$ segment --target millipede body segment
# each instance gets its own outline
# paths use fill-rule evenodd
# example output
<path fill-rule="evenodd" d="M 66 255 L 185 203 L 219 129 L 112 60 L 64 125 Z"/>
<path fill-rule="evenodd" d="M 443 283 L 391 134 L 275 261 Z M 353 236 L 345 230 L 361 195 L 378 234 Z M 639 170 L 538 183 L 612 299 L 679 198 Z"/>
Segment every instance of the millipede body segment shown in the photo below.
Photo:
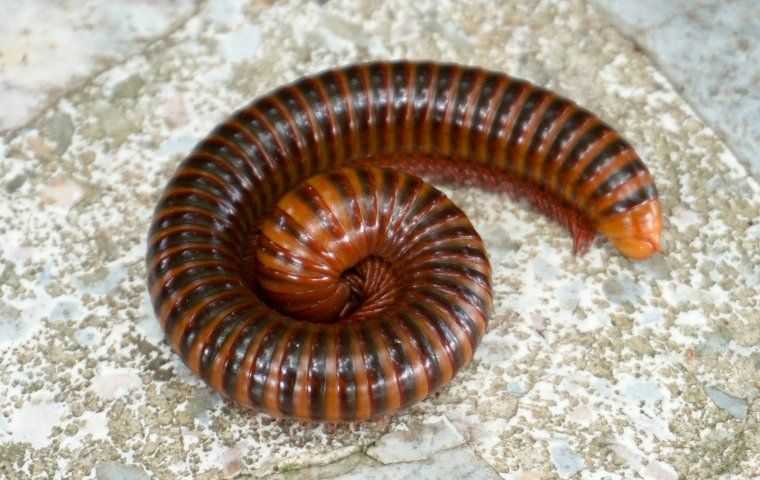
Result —
<path fill-rule="evenodd" d="M 152 303 L 170 344 L 192 370 L 223 395 L 241 405 L 278 416 L 335 422 L 364 420 L 396 412 L 433 393 L 469 362 L 486 329 L 491 307 L 491 270 L 481 240 L 462 212 L 441 193 L 409 173 L 423 174 L 449 181 L 463 181 L 519 195 L 569 228 L 581 251 L 598 231 L 630 259 L 644 259 L 659 250 L 661 213 L 653 178 L 632 147 L 598 117 L 549 91 L 499 73 L 459 65 L 418 62 L 376 62 L 330 70 L 280 88 L 242 108 L 211 132 L 178 168 L 159 201 L 148 238 L 147 266 Z"/>

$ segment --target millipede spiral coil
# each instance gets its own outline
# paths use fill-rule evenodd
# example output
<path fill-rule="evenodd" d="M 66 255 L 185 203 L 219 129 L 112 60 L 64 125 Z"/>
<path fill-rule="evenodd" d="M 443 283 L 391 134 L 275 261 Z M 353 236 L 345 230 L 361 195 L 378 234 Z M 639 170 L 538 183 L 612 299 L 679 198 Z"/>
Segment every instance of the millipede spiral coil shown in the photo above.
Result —
<path fill-rule="evenodd" d="M 214 129 L 179 166 L 158 203 L 148 238 L 147 266 L 152 303 L 170 344 L 193 371 L 224 396 L 241 405 L 276 416 L 332 422 L 364 420 L 393 413 L 429 396 L 467 365 L 486 330 L 492 302 L 490 266 L 481 239 L 461 211 L 441 193 L 412 174 L 478 185 L 522 197 L 569 229 L 582 252 L 598 232 L 630 259 L 645 259 L 660 249 L 661 212 L 653 178 L 630 144 L 596 116 L 552 92 L 503 74 L 459 65 L 418 62 L 379 62 L 349 66 L 306 77 L 251 102 Z"/>

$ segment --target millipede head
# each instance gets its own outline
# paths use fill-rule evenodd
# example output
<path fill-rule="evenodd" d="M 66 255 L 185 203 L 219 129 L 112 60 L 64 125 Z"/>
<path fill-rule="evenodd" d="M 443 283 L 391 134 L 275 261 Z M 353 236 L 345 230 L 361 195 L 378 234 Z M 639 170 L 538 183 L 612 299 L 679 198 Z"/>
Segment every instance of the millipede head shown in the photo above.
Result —
<path fill-rule="evenodd" d="M 627 212 L 607 219 L 599 224 L 598 228 L 623 255 L 634 260 L 644 260 L 661 251 L 662 215 L 659 200 L 653 200 L 642 204 Z"/>

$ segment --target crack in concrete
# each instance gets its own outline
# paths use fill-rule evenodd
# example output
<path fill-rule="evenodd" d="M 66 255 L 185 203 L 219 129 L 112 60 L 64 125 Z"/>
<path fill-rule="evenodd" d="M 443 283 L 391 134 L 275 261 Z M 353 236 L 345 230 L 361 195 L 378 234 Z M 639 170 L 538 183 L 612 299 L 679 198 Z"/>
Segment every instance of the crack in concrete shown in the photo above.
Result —
<path fill-rule="evenodd" d="M 358 468 L 364 465 L 371 465 L 379 467 L 384 466 L 412 466 L 424 464 L 428 464 L 432 458 L 445 453 L 459 450 L 466 446 L 470 453 L 475 457 L 482 462 L 482 467 L 493 472 L 496 476 L 500 474 L 495 467 L 483 459 L 469 443 L 465 442 L 464 444 L 439 450 L 428 456 L 423 459 L 412 461 L 401 461 L 384 463 L 366 454 L 366 448 L 360 451 L 355 452 L 326 463 L 308 465 L 283 472 L 289 474 L 296 473 L 311 468 L 321 468 L 339 464 L 347 459 L 356 456 L 362 460 L 349 469 L 338 474 L 319 477 L 325 479 L 332 479 L 352 473 Z"/>
<path fill-rule="evenodd" d="M 320 469 L 337 465 L 353 457 L 358 458 L 356 464 L 341 472 L 333 475 L 321 473 L 319 478 L 327 480 L 336 478 L 350 474 L 363 466 L 373 466 L 377 467 L 390 466 L 411 466 L 429 464 L 433 458 L 449 452 L 465 449 L 481 462 L 481 467 L 492 472 L 495 476 L 500 476 L 498 470 L 478 453 L 468 436 L 457 430 L 464 438 L 463 443 L 450 447 L 442 448 L 431 453 L 422 459 L 416 460 L 384 462 L 373 457 L 367 453 L 369 449 L 376 445 L 383 437 L 390 433 L 390 421 L 380 436 L 365 445 L 327 462 L 319 462 L 297 466 L 291 466 L 285 471 L 276 472 L 276 475 L 287 476 L 310 469 Z"/>
<path fill-rule="evenodd" d="M 0 129 L 0 135 L 5 135 L 4 141 L 9 144 L 24 131 L 29 129 L 54 108 L 64 99 L 83 91 L 90 86 L 102 75 L 129 62 L 133 58 L 147 54 L 153 47 L 164 41 L 183 28 L 205 8 L 209 0 L 197 0 L 189 14 L 173 23 L 162 33 L 147 41 L 135 51 L 125 54 L 122 58 L 116 59 L 69 87 L 64 87 L 59 94 L 50 94 L 48 100 L 37 112 L 32 114 L 22 125 L 2 131 Z"/>
<path fill-rule="evenodd" d="M 711 121 L 705 113 L 702 105 L 696 96 L 685 94 L 685 85 L 671 75 L 668 63 L 654 48 L 646 43 L 644 38 L 640 41 L 638 37 L 646 35 L 665 27 L 679 17 L 688 16 L 700 25 L 705 24 L 698 19 L 698 13 L 704 13 L 717 7 L 721 8 L 717 3 L 727 4 L 736 2 L 734 0 L 726 0 L 722 2 L 689 5 L 682 10 L 672 14 L 652 25 L 640 28 L 631 22 L 595 1 L 592 5 L 599 10 L 621 34 L 625 38 L 632 43 L 634 49 L 647 57 L 656 65 L 658 70 L 667 80 L 682 99 L 711 130 L 716 134 L 731 153 L 746 169 L 750 176 L 755 176 L 755 170 L 749 158 L 734 144 L 723 126 L 718 122 Z"/>

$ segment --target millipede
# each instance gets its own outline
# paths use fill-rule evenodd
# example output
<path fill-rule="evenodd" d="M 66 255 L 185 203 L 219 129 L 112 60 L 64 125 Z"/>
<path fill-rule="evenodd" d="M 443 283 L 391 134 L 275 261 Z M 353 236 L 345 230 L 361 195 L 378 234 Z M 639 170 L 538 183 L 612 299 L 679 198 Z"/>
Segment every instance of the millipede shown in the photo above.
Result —
<path fill-rule="evenodd" d="M 171 347 L 198 376 L 233 403 L 274 416 L 335 423 L 369 420 L 397 412 L 435 393 L 469 363 L 486 330 L 492 307 L 491 268 L 481 239 L 465 215 L 445 195 L 419 178 L 473 185 L 521 198 L 571 231 L 577 253 L 586 251 L 599 233 L 629 259 L 645 259 L 660 250 L 661 209 L 652 175 L 629 143 L 595 115 L 551 91 L 501 73 L 456 64 L 400 61 L 356 64 L 305 77 L 258 98 L 231 115 L 200 142 L 176 170 L 158 202 L 147 239 L 148 286 L 154 309 Z"/>

